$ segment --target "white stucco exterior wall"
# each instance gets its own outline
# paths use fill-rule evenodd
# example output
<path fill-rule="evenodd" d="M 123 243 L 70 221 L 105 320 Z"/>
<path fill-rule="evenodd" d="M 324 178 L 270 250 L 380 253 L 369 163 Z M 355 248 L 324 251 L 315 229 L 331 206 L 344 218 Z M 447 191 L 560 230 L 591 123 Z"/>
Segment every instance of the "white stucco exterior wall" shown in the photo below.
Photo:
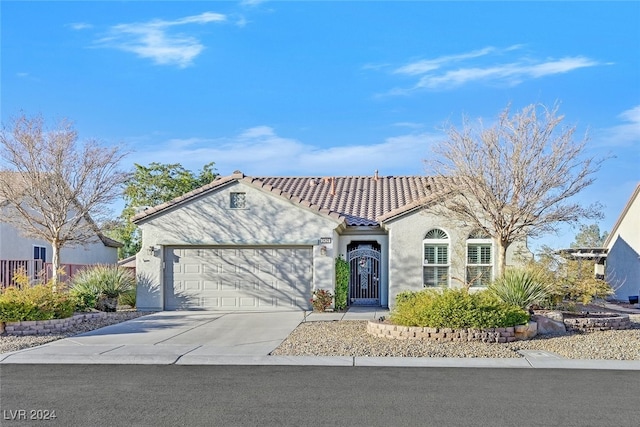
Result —
<path fill-rule="evenodd" d="M 138 273 L 146 275 L 151 283 L 149 289 L 139 285 L 137 305 L 141 309 L 162 310 L 164 305 L 163 284 L 163 250 L 158 250 L 152 255 L 147 254 L 147 248 L 185 245 L 192 246 L 257 246 L 272 245 L 313 246 L 313 289 L 323 288 L 333 290 L 335 279 L 333 255 L 334 248 L 327 248 L 326 254 L 321 253 L 320 237 L 332 237 L 341 222 L 321 213 L 312 211 L 292 201 L 238 180 L 179 206 L 143 220 L 139 223 L 142 233 L 142 249 L 137 258 L 136 268 Z M 231 192 L 244 192 L 246 196 L 246 209 L 230 209 Z"/>
<path fill-rule="evenodd" d="M 424 289 L 423 282 L 423 241 L 427 232 L 431 229 L 438 228 L 446 232 L 449 237 L 449 265 L 450 271 L 448 284 L 449 288 L 463 288 L 466 276 L 466 257 L 467 239 L 473 228 L 459 224 L 442 216 L 427 210 L 419 210 L 390 221 L 384 225 L 388 232 L 389 250 L 388 260 L 389 270 L 388 276 L 389 300 L 389 307 L 393 307 L 397 294 L 405 290 L 418 291 Z M 519 265 L 521 257 L 514 254 L 521 253 L 526 259 L 532 255 L 524 242 L 515 242 L 507 250 L 507 265 Z M 492 257 L 494 278 L 497 268 L 497 248 L 494 241 Z"/>
<path fill-rule="evenodd" d="M 628 296 L 636 296 L 640 294 L 640 196 L 637 189 L 611 234 L 607 240 L 608 253 L 606 262 L 605 279 L 615 291 L 615 298 L 622 301 L 628 300 Z"/>
<path fill-rule="evenodd" d="M 5 223 L 0 223 L 0 260 L 32 260 L 34 255 L 34 246 L 46 247 L 46 262 L 52 262 L 52 247 L 48 242 L 43 240 L 25 237 L 14 227 Z M 95 240 L 82 246 L 66 246 L 61 249 L 60 260 L 62 264 L 113 264 L 117 262 L 117 248 L 105 246 L 103 242 L 96 236 Z"/>

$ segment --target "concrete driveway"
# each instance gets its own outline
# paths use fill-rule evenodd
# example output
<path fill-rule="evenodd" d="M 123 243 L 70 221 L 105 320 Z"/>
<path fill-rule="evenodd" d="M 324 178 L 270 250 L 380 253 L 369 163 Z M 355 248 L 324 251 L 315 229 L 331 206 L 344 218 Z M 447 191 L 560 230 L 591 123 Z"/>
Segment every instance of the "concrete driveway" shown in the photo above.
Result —
<path fill-rule="evenodd" d="M 247 358 L 268 356 L 304 319 L 304 311 L 227 313 L 188 311 L 173 312 L 159 312 L 40 346 L 0 355 L 0 363 L 129 363 L 166 364 L 189 361 L 193 363 L 204 362 L 211 358 L 229 357 L 233 360 L 240 356 Z"/>

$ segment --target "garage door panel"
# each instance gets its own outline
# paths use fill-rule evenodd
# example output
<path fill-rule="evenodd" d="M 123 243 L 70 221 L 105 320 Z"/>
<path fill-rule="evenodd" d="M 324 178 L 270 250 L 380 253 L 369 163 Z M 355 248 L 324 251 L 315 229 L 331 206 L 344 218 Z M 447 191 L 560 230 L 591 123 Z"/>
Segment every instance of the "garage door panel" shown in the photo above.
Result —
<path fill-rule="evenodd" d="M 249 308 L 257 307 L 256 306 L 256 298 L 252 297 L 240 297 L 239 299 L 238 297 L 240 307 Z"/>
<path fill-rule="evenodd" d="M 216 310 L 289 309 L 293 308 L 310 309 L 308 299 L 311 293 L 312 273 L 312 250 L 307 248 L 265 247 L 263 248 L 166 248 L 165 258 L 167 266 L 165 272 L 165 305 L 167 309 L 198 308 Z"/>
<path fill-rule="evenodd" d="M 235 297 L 223 297 L 219 300 L 221 300 L 221 307 L 224 308 L 236 308 L 238 307 L 237 300 Z"/>
<path fill-rule="evenodd" d="M 183 272 L 186 274 L 200 274 L 204 271 L 202 271 L 203 264 L 198 264 L 190 263 L 188 264 L 183 264 Z"/>
<path fill-rule="evenodd" d="M 200 299 L 200 307 L 212 307 L 216 308 L 220 307 L 220 302 L 219 298 L 215 297 L 206 297 Z"/>
<path fill-rule="evenodd" d="M 220 283 L 221 287 L 218 289 L 222 292 L 233 292 L 238 291 L 240 286 L 240 282 L 234 279 L 235 280 L 222 280 Z"/>
<path fill-rule="evenodd" d="M 205 280 L 201 283 L 203 283 L 202 290 L 207 291 L 219 291 L 221 288 L 221 282 L 219 281 L 215 281 Z"/>
<path fill-rule="evenodd" d="M 202 290 L 201 282 L 198 280 L 185 280 L 183 283 L 183 289 L 188 292 L 189 291 L 198 291 Z"/>

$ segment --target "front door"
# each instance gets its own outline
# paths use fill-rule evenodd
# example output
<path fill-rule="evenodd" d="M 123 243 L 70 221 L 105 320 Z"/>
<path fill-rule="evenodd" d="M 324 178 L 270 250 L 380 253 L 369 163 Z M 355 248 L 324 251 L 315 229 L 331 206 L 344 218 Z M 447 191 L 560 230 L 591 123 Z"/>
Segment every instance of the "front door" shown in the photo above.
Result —
<path fill-rule="evenodd" d="M 367 305 L 380 306 L 380 245 L 376 242 L 353 242 L 347 246 L 347 260 L 350 266 L 349 301 L 349 305 Z"/>

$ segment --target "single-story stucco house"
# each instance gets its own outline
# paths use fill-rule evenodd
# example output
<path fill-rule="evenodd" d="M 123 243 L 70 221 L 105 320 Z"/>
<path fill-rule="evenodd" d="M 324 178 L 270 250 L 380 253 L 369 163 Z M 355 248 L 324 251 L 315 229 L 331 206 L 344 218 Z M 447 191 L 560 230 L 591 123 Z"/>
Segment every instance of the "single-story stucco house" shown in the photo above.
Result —
<path fill-rule="evenodd" d="M 140 310 L 198 309 L 231 311 L 299 309 L 308 310 L 313 289 L 335 289 L 335 257 L 342 257 L 350 263 L 351 271 L 348 304 L 353 305 L 393 306 L 397 293 L 433 286 L 460 287 L 471 277 L 480 277 L 473 286 L 484 287 L 493 279 L 497 258 L 496 247 L 492 239 L 467 226 L 454 223 L 447 215 L 437 214 L 428 203 L 443 195 L 443 180 L 420 176 L 361 176 L 331 177 L 252 177 L 236 172 L 164 204 L 145 209 L 132 219 L 142 230 L 142 249 L 136 258 L 136 271 L 147 278 L 138 288 L 137 305 Z M 524 241 L 511 244 L 507 254 L 507 265 L 515 264 L 518 252 L 529 252 Z"/>

